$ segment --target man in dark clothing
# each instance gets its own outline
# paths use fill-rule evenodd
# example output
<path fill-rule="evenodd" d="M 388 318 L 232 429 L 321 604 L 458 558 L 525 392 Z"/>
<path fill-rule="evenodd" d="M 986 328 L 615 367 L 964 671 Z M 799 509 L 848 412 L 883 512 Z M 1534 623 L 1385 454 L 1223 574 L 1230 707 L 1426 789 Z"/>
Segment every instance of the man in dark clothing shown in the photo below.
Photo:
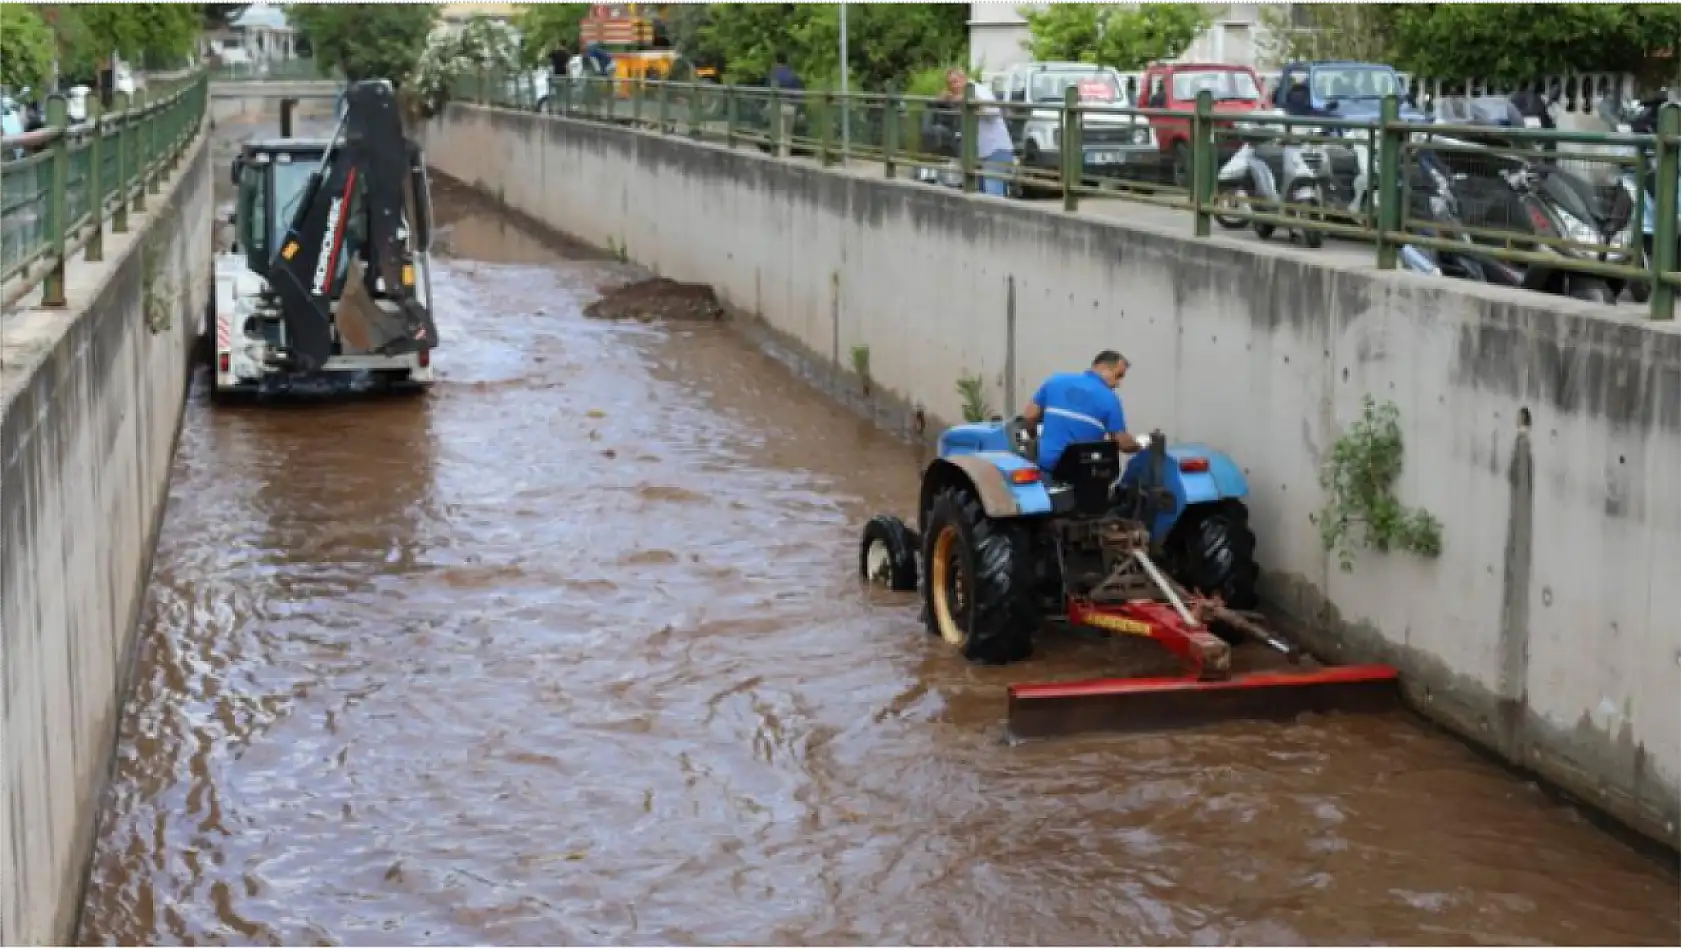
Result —
<path fill-rule="evenodd" d="M 803 84 L 799 77 L 786 62 L 786 56 L 778 54 L 768 77 L 768 85 L 773 88 L 787 90 L 803 90 Z"/>
<path fill-rule="evenodd" d="M 570 53 L 564 46 L 558 45 L 549 54 L 550 65 L 552 75 L 556 77 L 567 77 L 570 58 Z"/>

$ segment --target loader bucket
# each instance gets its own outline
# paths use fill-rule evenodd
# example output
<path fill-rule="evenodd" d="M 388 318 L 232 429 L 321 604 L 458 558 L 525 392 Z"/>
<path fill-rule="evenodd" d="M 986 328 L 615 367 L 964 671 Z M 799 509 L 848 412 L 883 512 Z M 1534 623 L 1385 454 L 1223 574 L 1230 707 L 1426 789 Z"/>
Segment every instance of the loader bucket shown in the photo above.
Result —
<path fill-rule="evenodd" d="M 1223 680 L 1200 680 L 1188 677 L 1108 679 L 1012 685 L 1008 693 L 1008 730 L 1014 738 L 1038 738 L 1090 732 L 1149 732 L 1182 729 L 1231 720 L 1286 720 L 1305 712 L 1384 713 L 1398 708 L 1400 700 L 1398 671 L 1385 665 L 1327 667 L 1316 671 L 1262 672 L 1239 675 Z"/>

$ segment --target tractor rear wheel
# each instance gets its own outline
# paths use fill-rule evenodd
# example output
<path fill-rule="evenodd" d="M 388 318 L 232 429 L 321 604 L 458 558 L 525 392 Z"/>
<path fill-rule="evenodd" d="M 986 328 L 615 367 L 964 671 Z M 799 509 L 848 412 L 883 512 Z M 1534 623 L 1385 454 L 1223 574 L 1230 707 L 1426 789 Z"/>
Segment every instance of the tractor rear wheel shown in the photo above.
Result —
<path fill-rule="evenodd" d="M 1248 525 L 1248 512 L 1243 502 L 1227 501 L 1220 504 L 1194 507 L 1170 534 L 1167 546 L 1171 572 L 1177 581 L 1189 589 L 1207 595 L 1219 595 L 1227 606 L 1240 610 L 1254 609 L 1258 605 L 1257 584 L 1260 570 L 1255 558 L 1255 537 Z"/>
<path fill-rule="evenodd" d="M 954 486 L 936 493 L 928 518 L 923 551 L 925 619 L 929 629 L 974 662 L 1001 665 L 1030 657 L 1033 638 L 1041 618 L 1035 601 L 1028 532 L 1019 524 L 989 518 L 972 492 Z"/>
<path fill-rule="evenodd" d="M 860 549 L 860 577 L 868 584 L 879 584 L 898 592 L 915 591 L 918 587 L 917 553 L 919 542 L 914 531 L 898 518 L 890 515 L 878 515 L 870 520 L 864 528 Z"/>

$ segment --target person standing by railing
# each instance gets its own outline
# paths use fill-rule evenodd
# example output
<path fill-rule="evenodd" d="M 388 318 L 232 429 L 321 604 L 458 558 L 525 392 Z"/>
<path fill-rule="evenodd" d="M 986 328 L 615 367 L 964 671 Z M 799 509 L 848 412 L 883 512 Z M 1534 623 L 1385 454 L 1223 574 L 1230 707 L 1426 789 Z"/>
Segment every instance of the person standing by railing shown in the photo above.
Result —
<path fill-rule="evenodd" d="M 773 65 L 767 76 L 766 84 L 770 88 L 784 92 L 801 93 L 804 89 L 803 81 L 788 63 L 786 54 L 779 50 L 775 56 Z M 795 102 L 783 101 L 780 107 L 780 126 L 782 138 L 776 145 L 776 153 L 781 157 L 788 157 L 790 153 L 790 142 L 794 133 L 797 120 L 798 108 Z"/>
<path fill-rule="evenodd" d="M 950 102 L 962 102 L 967 89 L 972 100 L 977 102 L 977 140 L 974 153 L 983 170 L 999 175 L 1011 175 L 1014 159 L 1014 146 L 1000 108 L 990 90 L 980 84 L 972 84 L 963 69 L 954 66 L 946 73 L 947 88 L 941 99 Z M 1007 194 L 1004 178 L 984 177 L 980 184 L 982 193 L 1003 197 Z"/>

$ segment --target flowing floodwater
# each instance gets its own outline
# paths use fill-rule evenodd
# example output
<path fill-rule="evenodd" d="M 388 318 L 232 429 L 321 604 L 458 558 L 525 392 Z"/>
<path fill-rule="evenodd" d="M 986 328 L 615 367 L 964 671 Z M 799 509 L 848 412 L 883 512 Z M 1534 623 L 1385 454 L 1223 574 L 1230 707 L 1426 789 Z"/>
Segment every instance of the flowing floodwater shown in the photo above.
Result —
<path fill-rule="evenodd" d="M 1033 662 L 1003 670 L 972 668 L 922 632 L 910 596 L 862 594 L 855 581 L 857 528 L 870 513 L 912 506 L 918 457 L 829 403 L 720 326 L 612 324 L 582 318 L 579 307 L 624 267 L 567 257 L 442 187 L 440 217 L 454 222 L 437 275 L 440 380 L 427 398 L 212 409 L 197 392 L 188 411 L 82 924 L 87 943 L 626 944 L 667 943 L 1675 943 L 1679 932 L 1677 876 L 1461 746 L 1405 718 L 1309 719 L 1285 726 L 1230 724 L 1167 737 L 1088 737 L 1007 747 L 999 741 L 1005 682 L 1099 668 L 1115 644 L 1053 640 Z"/>

